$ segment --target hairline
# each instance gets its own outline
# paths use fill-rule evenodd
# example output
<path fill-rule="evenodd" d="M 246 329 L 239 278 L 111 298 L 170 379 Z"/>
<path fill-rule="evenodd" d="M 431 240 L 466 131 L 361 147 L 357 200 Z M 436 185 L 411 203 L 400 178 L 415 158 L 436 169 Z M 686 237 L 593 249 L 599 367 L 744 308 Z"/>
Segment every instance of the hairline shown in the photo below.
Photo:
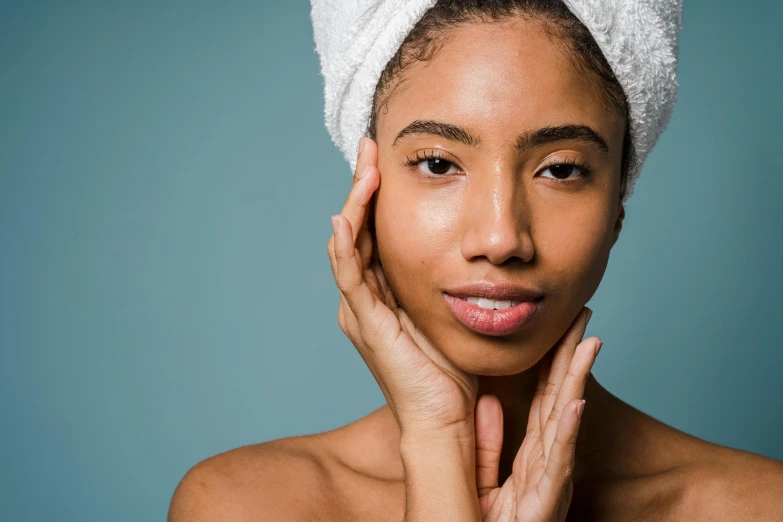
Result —
<path fill-rule="evenodd" d="M 623 96 L 622 103 L 615 99 L 607 84 L 608 80 L 589 64 L 589 59 L 576 46 L 576 41 L 562 35 L 568 30 L 567 24 L 582 23 L 578 20 L 560 19 L 550 13 L 516 8 L 512 8 L 509 12 L 496 17 L 479 11 L 471 13 L 465 18 L 454 23 L 444 29 L 431 29 L 421 33 L 425 45 L 417 50 L 417 56 L 409 60 L 405 49 L 408 42 L 406 38 L 384 68 L 377 83 L 372 102 L 370 118 L 367 129 L 371 138 L 376 140 L 378 115 L 390 102 L 407 81 L 406 72 L 418 63 L 426 63 L 431 61 L 453 35 L 460 26 L 475 23 L 512 23 L 517 19 L 521 18 L 527 21 L 539 22 L 544 33 L 566 55 L 576 72 L 590 76 L 598 85 L 598 90 L 605 108 L 610 110 L 625 121 L 625 126 L 622 146 L 620 198 L 625 198 L 629 174 L 636 161 L 636 153 L 630 130 L 631 121 L 625 89 L 620 85 Z M 380 84 L 393 60 L 399 60 L 399 69 L 391 73 L 391 77 L 384 86 Z M 604 55 L 604 61 L 611 67 Z"/>

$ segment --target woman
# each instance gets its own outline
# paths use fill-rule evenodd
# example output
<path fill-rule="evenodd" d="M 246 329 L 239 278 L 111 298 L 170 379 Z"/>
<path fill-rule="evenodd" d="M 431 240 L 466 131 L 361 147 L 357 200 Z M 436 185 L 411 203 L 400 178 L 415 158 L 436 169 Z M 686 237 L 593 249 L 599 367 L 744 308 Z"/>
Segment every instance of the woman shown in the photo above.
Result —
<path fill-rule="evenodd" d="M 404 520 L 408 521 L 717 520 L 783 520 L 783 463 L 709 443 L 665 425 L 630 406 L 601 387 L 589 371 L 602 345 L 599 337 L 582 338 L 591 312 L 584 307 L 599 285 L 623 223 L 625 205 L 639 162 L 632 138 L 628 99 L 589 30 L 559 1 L 471 2 L 442 0 L 421 17 L 387 65 L 375 87 L 370 123 L 355 160 L 354 184 L 340 214 L 333 217 L 334 233 L 327 247 L 341 298 L 339 322 L 376 378 L 389 404 L 352 423 L 330 432 L 283 439 L 237 449 L 205 460 L 186 474 L 173 498 L 169 520 Z"/>

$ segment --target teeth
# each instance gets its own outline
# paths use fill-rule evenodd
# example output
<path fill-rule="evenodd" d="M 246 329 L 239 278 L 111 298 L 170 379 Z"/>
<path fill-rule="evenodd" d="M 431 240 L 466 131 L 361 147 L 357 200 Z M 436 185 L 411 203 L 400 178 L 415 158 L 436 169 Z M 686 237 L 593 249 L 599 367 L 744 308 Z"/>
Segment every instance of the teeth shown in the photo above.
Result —
<path fill-rule="evenodd" d="M 467 300 L 470 303 L 479 306 L 480 308 L 492 310 L 493 309 L 502 310 L 518 305 L 523 301 L 515 300 L 507 300 L 497 301 L 490 299 L 481 298 L 475 297 L 468 297 Z"/>
<path fill-rule="evenodd" d="M 481 308 L 488 309 L 494 309 L 495 307 L 495 301 L 493 300 L 483 298 L 479 298 L 478 302 L 478 306 Z"/>

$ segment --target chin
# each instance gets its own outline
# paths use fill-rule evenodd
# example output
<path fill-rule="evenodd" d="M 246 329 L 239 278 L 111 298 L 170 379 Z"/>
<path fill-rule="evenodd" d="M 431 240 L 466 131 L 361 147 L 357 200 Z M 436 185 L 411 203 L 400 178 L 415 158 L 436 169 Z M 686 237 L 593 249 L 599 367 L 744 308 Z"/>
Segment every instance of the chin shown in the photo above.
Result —
<path fill-rule="evenodd" d="M 458 323 L 442 326 L 437 331 L 427 332 L 425 328 L 419 328 L 432 343 L 451 363 L 464 372 L 482 376 L 506 376 L 519 374 L 535 366 L 547 352 L 546 344 L 541 342 L 536 335 L 519 332 L 513 336 L 495 337 L 477 334 Z"/>
<path fill-rule="evenodd" d="M 551 313 L 548 306 L 542 307 L 528 323 L 513 333 L 506 335 L 488 335 L 472 330 L 463 324 L 456 318 L 445 304 L 438 290 L 436 299 L 405 299 L 411 296 L 400 293 L 397 300 L 428 341 L 453 365 L 466 373 L 482 376 L 507 376 L 519 374 L 534 367 L 555 343 L 558 339 L 552 337 L 552 333 L 558 330 L 546 321 Z"/>

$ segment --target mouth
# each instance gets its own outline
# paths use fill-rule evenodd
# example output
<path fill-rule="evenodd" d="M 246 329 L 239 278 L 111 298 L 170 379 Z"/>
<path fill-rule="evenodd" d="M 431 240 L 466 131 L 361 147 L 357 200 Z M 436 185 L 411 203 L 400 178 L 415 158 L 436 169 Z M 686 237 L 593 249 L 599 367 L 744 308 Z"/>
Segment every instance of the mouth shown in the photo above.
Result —
<path fill-rule="evenodd" d="M 506 283 L 496 283 L 480 282 L 443 292 L 447 305 L 457 320 L 467 328 L 477 333 L 492 336 L 505 336 L 518 332 L 531 322 L 539 308 L 544 295 L 539 291 Z"/>

